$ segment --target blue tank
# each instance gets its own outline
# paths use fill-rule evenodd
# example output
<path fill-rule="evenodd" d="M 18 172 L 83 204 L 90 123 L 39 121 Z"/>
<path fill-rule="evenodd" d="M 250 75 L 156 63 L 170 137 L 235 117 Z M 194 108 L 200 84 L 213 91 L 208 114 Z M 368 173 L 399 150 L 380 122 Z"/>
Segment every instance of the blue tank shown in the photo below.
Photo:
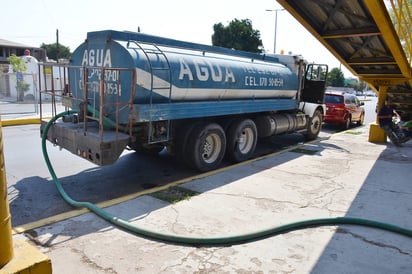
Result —
<path fill-rule="evenodd" d="M 133 104 L 155 104 L 185 102 L 235 100 L 272 98 L 270 99 L 295 98 L 298 90 L 298 77 L 291 69 L 280 63 L 276 58 L 263 55 L 238 51 L 217 47 L 185 42 L 138 33 L 106 30 L 88 33 L 87 40 L 73 52 L 70 64 L 70 84 L 72 96 L 81 100 L 87 87 L 89 103 L 99 107 L 101 99 L 106 104 L 118 102 L 133 102 Z"/>

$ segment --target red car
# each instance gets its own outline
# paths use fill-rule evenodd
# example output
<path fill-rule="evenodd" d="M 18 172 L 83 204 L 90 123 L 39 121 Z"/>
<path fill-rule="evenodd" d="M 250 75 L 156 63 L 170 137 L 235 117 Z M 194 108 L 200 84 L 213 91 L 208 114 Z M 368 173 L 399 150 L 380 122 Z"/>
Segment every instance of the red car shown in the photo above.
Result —
<path fill-rule="evenodd" d="M 365 114 L 364 106 L 363 108 L 364 103 L 359 100 L 355 95 L 347 93 L 342 93 L 326 92 L 325 94 L 326 114 L 324 118 L 324 123 L 333 123 L 337 124 L 342 125 L 344 129 L 348 129 L 354 121 L 359 125 L 363 125 Z"/>

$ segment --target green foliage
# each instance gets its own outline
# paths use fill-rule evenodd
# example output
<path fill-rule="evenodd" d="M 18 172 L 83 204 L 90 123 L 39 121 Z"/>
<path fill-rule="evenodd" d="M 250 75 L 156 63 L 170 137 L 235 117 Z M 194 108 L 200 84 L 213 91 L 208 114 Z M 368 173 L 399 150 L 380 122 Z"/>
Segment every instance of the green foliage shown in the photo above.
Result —
<path fill-rule="evenodd" d="M 215 33 L 212 36 L 212 45 L 217 46 L 233 49 L 240 50 L 257 53 L 262 53 L 264 50 L 262 42 L 260 38 L 260 31 L 253 29 L 251 20 L 247 19 L 240 20 L 234 19 L 226 27 L 221 23 L 214 24 L 213 28 Z"/>
<path fill-rule="evenodd" d="M 41 48 L 45 49 L 48 57 L 50 59 L 57 60 L 61 58 L 69 59 L 71 55 L 71 53 L 69 47 L 64 46 L 60 44 L 57 45 L 57 43 L 49 44 L 44 44 L 44 42 L 41 46 Z"/>
<path fill-rule="evenodd" d="M 13 71 L 14 72 L 23 72 L 27 70 L 26 64 L 25 64 L 23 59 L 19 57 L 18 57 L 14 54 L 11 55 L 11 56 L 7 58 L 7 61 L 12 65 Z"/>
<path fill-rule="evenodd" d="M 19 101 L 23 101 L 24 95 L 25 92 L 29 90 L 30 86 L 30 85 L 23 80 L 22 72 L 24 72 L 27 70 L 27 66 L 22 58 L 18 57 L 14 54 L 11 55 L 11 56 L 7 58 L 8 62 L 12 65 L 13 71 L 13 72 L 22 76 L 18 77 L 17 76 L 16 82 L 17 100 Z"/>
<path fill-rule="evenodd" d="M 345 79 L 345 87 L 349 87 L 352 88 L 357 91 L 362 91 L 366 89 L 367 87 L 367 83 L 364 81 L 360 79 Z"/>
<path fill-rule="evenodd" d="M 18 80 L 16 85 L 16 89 L 19 91 L 23 92 L 23 93 L 29 90 L 30 86 L 31 85 L 22 80 Z"/>
<path fill-rule="evenodd" d="M 171 187 L 165 190 L 161 190 L 157 192 L 150 194 L 152 197 L 171 203 L 176 203 L 183 200 L 187 200 L 194 196 L 198 195 L 200 193 L 185 188 L 174 186 L 176 187 Z"/>
<path fill-rule="evenodd" d="M 341 70 L 340 68 L 334 68 L 329 72 L 326 83 L 327 86 L 340 87 L 344 87 L 344 82 L 345 80 L 344 75 Z"/>
<path fill-rule="evenodd" d="M 410 61 L 412 58 L 412 44 L 411 46 L 412 38 L 412 26 L 411 22 L 412 18 L 411 19 L 412 13 L 412 0 L 406 0 L 404 1 L 398 1 L 392 4 L 390 10 L 389 8 L 389 13 L 402 45 L 407 57 Z"/>

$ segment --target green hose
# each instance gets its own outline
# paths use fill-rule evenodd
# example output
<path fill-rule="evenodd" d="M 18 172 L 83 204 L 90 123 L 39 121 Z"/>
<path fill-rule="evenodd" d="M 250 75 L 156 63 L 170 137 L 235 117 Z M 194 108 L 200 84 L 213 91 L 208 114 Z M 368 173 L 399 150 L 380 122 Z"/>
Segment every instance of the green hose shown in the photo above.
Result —
<path fill-rule="evenodd" d="M 365 219 L 346 217 L 311 219 L 287 224 L 268 229 L 246 234 L 210 237 L 188 237 L 162 233 L 145 229 L 137 226 L 127 221 L 112 215 L 106 211 L 89 202 L 82 202 L 76 201 L 69 197 L 60 183 L 55 173 L 48 156 L 46 145 L 47 133 L 52 124 L 58 119 L 69 112 L 64 112 L 55 116 L 49 121 L 44 129 L 42 136 L 42 151 L 47 166 L 55 184 L 60 194 L 67 203 L 74 207 L 80 208 L 85 207 L 107 221 L 115 225 L 137 234 L 155 239 L 181 244 L 208 245 L 217 245 L 241 243 L 263 238 L 294 230 L 312 227 L 332 225 L 354 225 L 370 227 L 392 232 L 403 235 L 408 237 L 412 237 L 412 230 L 385 223 Z"/>
<path fill-rule="evenodd" d="M 104 116 L 103 119 L 103 125 L 105 128 L 109 128 L 113 129 L 116 128 L 116 123 L 110 119 Z M 93 118 L 99 118 L 100 116 L 100 112 L 91 106 L 92 105 L 87 104 L 87 111 L 92 113 L 93 114 Z M 126 131 L 124 127 L 120 126 L 118 126 L 120 130 L 125 131 Z M 70 112 L 73 113 L 73 111 Z"/>

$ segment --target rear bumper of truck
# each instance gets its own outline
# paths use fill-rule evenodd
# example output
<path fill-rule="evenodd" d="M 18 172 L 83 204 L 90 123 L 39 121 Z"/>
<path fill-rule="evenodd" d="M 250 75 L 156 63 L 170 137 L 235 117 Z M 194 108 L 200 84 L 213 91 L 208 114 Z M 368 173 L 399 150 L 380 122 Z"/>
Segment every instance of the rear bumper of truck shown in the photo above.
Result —
<path fill-rule="evenodd" d="M 130 141 L 130 136 L 123 133 L 110 130 L 99 131 L 97 123 L 93 122 L 90 122 L 86 124 L 87 131 L 85 131 L 85 126 L 82 122 L 77 124 L 71 123 L 55 122 L 49 129 L 47 133 L 47 140 L 60 147 L 65 149 L 78 156 L 88 160 L 100 166 L 113 164 L 120 156 Z M 48 122 L 42 121 L 41 126 L 42 135 L 47 123 Z"/>

